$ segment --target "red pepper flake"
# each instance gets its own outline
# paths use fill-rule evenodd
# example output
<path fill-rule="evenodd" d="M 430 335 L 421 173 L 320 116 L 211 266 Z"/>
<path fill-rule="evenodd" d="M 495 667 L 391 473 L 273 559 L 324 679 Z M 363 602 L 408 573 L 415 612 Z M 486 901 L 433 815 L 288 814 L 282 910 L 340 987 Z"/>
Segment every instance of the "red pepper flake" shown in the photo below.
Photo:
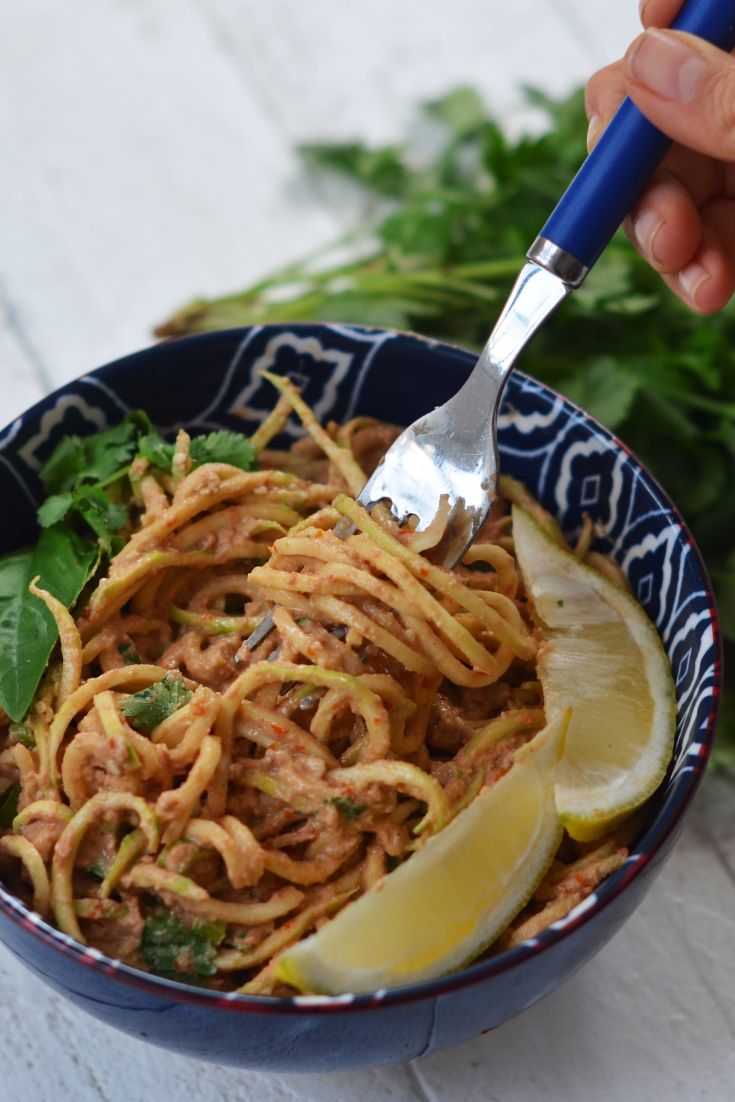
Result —
<path fill-rule="evenodd" d="M 192 714 L 196 716 L 200 716 L 204 715 L 206 710 L 204 706 L 200 703 L 196 702 L 191 705 L 191 710 Z"/>
<path fill-rule="evenodd" d="M 211 612 L 204 612 L 201 617 L 203 621 L 210 621 L 216 618 L 214 616 Z"/>
<path fill-rule="evenodd" d="M 379 725 L 381 721 L 380 722 L 380 718 L 376 716 L 377 717 L 373 717 L 373 720 L 374 724 Z"/>
<path fill-rule="evenodd" d="M 429 568 L 427 567 L 421 567 L 419 570 L 419 574 L 423 577 L 427 577 L 429 574 Z"/>
<path fill-rule="evenodd" d="M 282 727 L 275 723 L 271 723 L 272 730 L 277 734 L 281 736 L 287 734 L 287 729 Z"/>
<path fill-rule="evenodd" d="M 509 772 L 510 767 L 502 769 L 496 774 L 495 779 L 496 782 L 502 778 L 506 774 Z"/>
<path fill-rule="evenodd" d="M 323 529 L 318 529 L 314 537 L 318 539 L 323 537 L 324 533 Z"/>

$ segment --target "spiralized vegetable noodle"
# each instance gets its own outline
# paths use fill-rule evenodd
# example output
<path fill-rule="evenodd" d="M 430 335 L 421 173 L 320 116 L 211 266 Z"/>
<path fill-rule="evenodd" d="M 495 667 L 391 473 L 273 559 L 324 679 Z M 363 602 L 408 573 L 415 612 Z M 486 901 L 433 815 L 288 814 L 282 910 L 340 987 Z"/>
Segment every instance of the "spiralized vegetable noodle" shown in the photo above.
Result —
<path fill-rule="evenodd" d="M 139 456 L 119 491 L 130 512 L 123 545 L 73 615 L 34 581 L 32 591 L 58 621 L 59 644 L 24 722 L 0 727 L 0 796 L 16 789 L 17 811 L 0 836 L 0 868 L 20 896 L 69 935 L 140 969 L 213 988 L 259 994 L 294 994 L 274 977 L 274 961 L 285 948 L 316 929 L 412 854 L 512 766 L 514 753 L 546 723 L 535 665 L 537 643 L 514 556 L 509 500 L 529 506 L 554 537 L 564 539 L 524 487 L 506 478 L 490 517 L 461 564 L 451 571 L 431 563 L 431 549 L 441 537 L 442 519 L 422 534 L 399 526 L 381 506 L 368 513 L 353 499 L 399 430 L 366 417 L 321 428 L 290 382 L 269 375 L 282 394 L 273 412 L 252 439 L 260 469 L 247 471 L 219 461 L 193 465 L 189 437 L 180 432 L 169 475 Z M 620 833 L 587 847 L 567 839 L 531 902 L 490 952 L 517 944 L 563 916 L 625 860 L 627 836 Z M 309 432 L 286 453 L 267 449 L 294 409 Z M 270 608 L 277 628 L 251 655 L 246 639 Z M 353 520 L 355 533 L 342 542 L 332 530 L 342 515 Z M 586 559 L 591 535 L 586 527 L 576 552 Z"/>

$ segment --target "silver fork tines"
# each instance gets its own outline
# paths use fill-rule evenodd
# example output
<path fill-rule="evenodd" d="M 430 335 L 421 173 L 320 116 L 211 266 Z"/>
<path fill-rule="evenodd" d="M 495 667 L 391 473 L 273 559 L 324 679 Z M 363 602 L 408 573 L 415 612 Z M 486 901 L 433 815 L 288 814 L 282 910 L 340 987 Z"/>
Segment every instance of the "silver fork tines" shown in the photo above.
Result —
<path fill-rule="evenodd" d="M 450 510 L 445 533 L 439 545 L 430 552 L 433 561 L 452 568 L 460 560 L 483 524 L 496 493 L 498 472 L 497 415 L 505 382 L 517 359 L 537 330 L 572 290 L 572 285 L 534 262 L 525 263 L 502 312 L 468 380 L 449 401 L 417 420 L 396 439 L 357 498 L 366 508 L 386 499 L 399 523 L 411 516 L 418 517 L 418 530 L 425 530 L 435 518 L 444 498 L 448 499 Z M 254 650 L 274 626 L 269 615 L 249 638 L 248 648 Z M 334 531 L 343 539 L 354 529 L 345 517 Z"/>
<path fill-rule="evenodd" d="M 456 565 L 485 520 L 496 491 L 498 468 L 497 441 L 497 415 L 505 382 L 522 350 L 549 315 L 569 295 L 571 287 L 559 278 L 534 263 L 527 263 L 520 273 L 509 298 L 469 378 L 454 397 L 408 427 L 392 445 L 357 499 L 367 507 L 387 498 L 394 515 L 401 522 L 411 515 L 418 517 L 418 530 L 426 529 L 436 515 L 443 497 L 448 496 L 450 511 L 446 534 L 431 558 L 449 567 Z"/>

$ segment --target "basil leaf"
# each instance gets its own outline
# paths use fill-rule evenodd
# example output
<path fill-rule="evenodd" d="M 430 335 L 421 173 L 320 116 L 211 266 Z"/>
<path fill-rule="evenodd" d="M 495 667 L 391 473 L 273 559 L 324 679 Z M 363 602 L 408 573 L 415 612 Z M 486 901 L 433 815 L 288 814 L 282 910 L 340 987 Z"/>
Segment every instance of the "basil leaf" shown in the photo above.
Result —
<path fill-rule="evenodd" d="M 40 576 L 40 586 L 50 592 L 68 608 L 72 606 L 85 584 L 96 568 L 99 560 L 99 548 L 91 545 L 64 522 L 58 522 L 43 531 L 35 548 L 12 553 L 0 559 L 0 704 L 13 721 L 20 722 L 27 711 L 47 664 L 58 635 L 55 621 L 43 602 L 28 591 L 28 585 L 36 575 Z"/>

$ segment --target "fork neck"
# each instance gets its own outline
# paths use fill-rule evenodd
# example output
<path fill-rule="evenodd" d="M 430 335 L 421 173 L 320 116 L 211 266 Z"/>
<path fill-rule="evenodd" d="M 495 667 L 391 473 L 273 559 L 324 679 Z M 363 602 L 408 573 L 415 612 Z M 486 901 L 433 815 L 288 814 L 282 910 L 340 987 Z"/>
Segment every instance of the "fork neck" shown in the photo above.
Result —
<path fill-rule="evenodd" d="M 467 384 L 476 379 L 486 388 L 490 380 L 501 389 L 520 354 L 541 326 L 573 289 L 573 285 L 533 260 L 525 264 L 516 281 L 507 302 L 494 327 Z"/>

